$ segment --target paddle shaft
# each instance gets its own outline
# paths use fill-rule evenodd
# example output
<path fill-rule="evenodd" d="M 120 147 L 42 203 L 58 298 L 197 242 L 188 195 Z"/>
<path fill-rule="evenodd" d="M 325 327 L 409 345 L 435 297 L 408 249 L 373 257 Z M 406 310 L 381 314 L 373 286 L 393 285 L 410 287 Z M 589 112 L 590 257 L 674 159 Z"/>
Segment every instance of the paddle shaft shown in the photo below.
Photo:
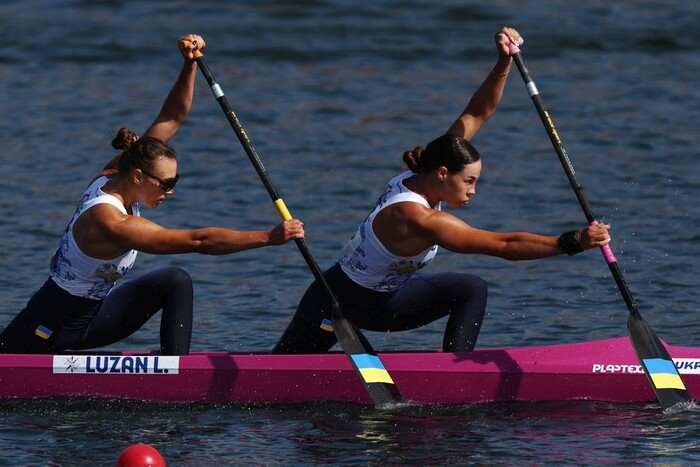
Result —
<path fill-rule="evenodd" d="M 367 340 L 351 321 L 346 318 L 335 295 L 331 289 L 322 272 L 312 255 L 304 239 L 295 239 L 296 244 L 316 280 L 327 294 L 332 304 L 332 315 L 333 329 L 343 350 L 348 356 L 350 361 L 376 406 L 384 406 L 399 402 L 401 398 L 397 389 L 376 354 Z M 285 204 L 272 183 L 262 162 L 234 111 L 229 104 L 223 91 L 218 83 L 214 78 L 201 52 L 196 51 L 195 59 L 213 94 L 227 118 L 230 124 L 282 218 L 286 220 L 293 219 Z M 368 381 L 358 364 L 356 357 L 369 356 L 373 362 L 378 362 L 390 382 Z"/>
<path fill-rule="evenodd" d="M 241 143 L 246 153 L 283 220 L 293 219 L 285 204 L 272 183 L 263 164 L 235 113 L 230 106 L 221 88 L 214 78 L 203 56 L 200 55 L 196 60 L 198 65 L 209 85 L 217 101 L 220 105 L 231 126 Z M 304 239 L 294 239 L 308 266 L 311 270 L 316 280 L 320 282 L 335 307 L 339 307 L 339 303 L 330 288 L 318 265 L 314 259 Z"/>
<path fill-rule="evenodd" d="M 680 402 L 686 402 L 692 400 L 676 369 L 668 352 L 654 332 L 643 320 L 610 246 L 605 244 L 601 249 L 602 253 L 629 311 L 628 329 L 632 343 L 659 401 L 664 409 L 672 406 Z M 532 77 L 524 64 L 520 51 L 517 45 L 511 43 L 510 48 L 513 59 L 525 83 L 526 87 L 574 192 L 589 224 L 594 225 L 598 222 L 579 182 L 576 176 L 575 171 L 549 113 L 545 109 L 542 99 Z M 647 361 L 658 359 L 670 362 L 670 367 L 665 368 L 679 380 L 676 386 L 667 388 L 663 385 L 659 387 L 650 373 Z"/>
<path fill-rule="evenodd" d="M 598 222 L 579 182 L 576 176 L 575 171 L 552 120 L 550 114 L 545 110 L 542 100 L 531 76 L 524 64 L 520 52 L 512 56 L 521 74 L 542 122 L 574 192 L 589 224 L 597 224 Z M 626 283 L 610 246 L 606 244 L 600 248 L 626 304 L 631 314 L 638 316 L 639 312 L 634 299 Z"/>

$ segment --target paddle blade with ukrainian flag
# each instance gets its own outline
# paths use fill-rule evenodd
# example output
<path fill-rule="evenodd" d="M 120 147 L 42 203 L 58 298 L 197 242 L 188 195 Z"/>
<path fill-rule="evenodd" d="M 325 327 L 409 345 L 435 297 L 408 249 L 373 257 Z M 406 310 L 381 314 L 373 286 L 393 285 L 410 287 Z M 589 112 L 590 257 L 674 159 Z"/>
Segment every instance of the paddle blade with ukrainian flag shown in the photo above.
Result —
<path fill-rule="evenodd" d="M 628 331 L 635 351 L 663 409 L 671 407 L 679 403 L 692 401 L 692 398 L 685 385 L 668 351 L 656 335 L 643 320 L 639 314 L 631 313 L 628 322 Z"/>
<path fill-rule="evenodd" d="M 351 363 L 358 374 L 375 406 L 384 407 L 402 402 L 400 394 L 392 378 L 380 359 L 362 333 L 344 315 L 339 309 L 334 308 L 332 315 L 332 328 Z"/>

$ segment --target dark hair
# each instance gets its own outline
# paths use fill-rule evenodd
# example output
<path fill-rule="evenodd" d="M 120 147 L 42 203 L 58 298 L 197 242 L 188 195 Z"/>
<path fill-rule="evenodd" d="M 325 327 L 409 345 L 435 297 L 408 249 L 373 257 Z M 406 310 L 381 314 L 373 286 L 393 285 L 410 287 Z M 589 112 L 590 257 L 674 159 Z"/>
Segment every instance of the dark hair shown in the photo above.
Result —
<path fill-rule="evenodd" d="M 120 173 L 124 174 L 136 168 L 141 169 L 150 169 L 153 161 L 162 157 L 176 159 L 176 154 L 173 148 L 169 145 L 154 137 L 144 137 L 140 138 L 132 131 L 127 128 L 120 128 L 116 136 L 112 141 L 112 147 L 122 151 L 117 163 L 117 167 Z"/>
<path fill-rule="evenodd" d="M 480 155 L 473 145 L 463 138 L 459 136 L 451 134 L 444 134 L 429 143 L 425 149 L 419 146 L 410 151 L 406 151 L 403 155 L 403 160 L 409 169 L 418 173 L 428 173 L 444 165 L 450 173 L 459 172 L 463 170 L 465 165 L 471 164 L 480 160 Z"/>

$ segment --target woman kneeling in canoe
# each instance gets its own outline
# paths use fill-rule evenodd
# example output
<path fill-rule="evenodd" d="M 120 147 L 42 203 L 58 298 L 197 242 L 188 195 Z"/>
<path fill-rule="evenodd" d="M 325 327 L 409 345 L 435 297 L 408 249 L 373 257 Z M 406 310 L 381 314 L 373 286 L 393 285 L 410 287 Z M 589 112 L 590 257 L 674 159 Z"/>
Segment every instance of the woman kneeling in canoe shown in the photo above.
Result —
<path fill-rule="evenodd" d="M 442 347 L 447 352 L 471 351 L 476 343 L 487 303 L 487 284 L 476 275 L 457 273 L 413 274 L 430 263 L 440 246 L 454 252 L 491 255 L 510 260 L 528 260 L 564 254 L 570 255 L 607 244 L 610 240 L 607 226 L 597 225 L 555 236 L 545 236 L 523 232 L 496 233 L 472 227 L 453 215 L 441 211 L 442 201 L 455 208 L 467 204 L 475 193 L 482 166 L 479 153 L 469 142 L 493 113 L 500 102 L 512 59 L 509 54 L 508 38 L 518 45 L 522 39 L 515 29 L 504 28 L 495 36 L 500 58 L 471 99 L 464 111 L 447 132 L 427 145 L 405 153 L 403 158 L 409 170 L 391 179 L 375 207 L 346 246 L 338 263 L 324 273 L 346 316 L 360 328 L 375 331 L 400 331 L 421 327 L 449 314 Z M 304 295 L 291 322 L 274 349 L 274 353 L 316 353 L 328 351 L 337 341 L 331 326 L 331 303 L 324 289 L 315 281 Z"/>
<path fill-rule="evenodd" d="M 158 269 L 114 288 L 115 282 L 132 268 L 138 251 L 154 254 L 195 253 L 222 255 L 259 247 L 282 244 L 304 236 L 303 224 L 297 220 L 288 220 L 267 231 L 239 231 L 215 227 L 187 230 L 166 229 L 140 216 L 140 205 L 156 208 L 173 193 L 178 178 L 175 152 L 167 143 L 175 134 L 191 107 L 197 66 L 192 53 L 205 47 L 205 41 L 197 34 L 180 37 L 179 44 L 185 63 L 157 118 L 140 139 L 125 127 L 121 129 L 112 143 L 114 148 L 122 150 L 91 183 L 83 195 L 51 262 L 49 278 L 28 303 L 0 335 L 0 353 L 53 353 L 102 347 L 124 339 L 138 330 L 162 308 L 160 335 L 162 353 L 166 355 L 184 355 L 189 353 L 193 313 L 193 291 L 191 278 L 184 270 L 173 267 Z"/>

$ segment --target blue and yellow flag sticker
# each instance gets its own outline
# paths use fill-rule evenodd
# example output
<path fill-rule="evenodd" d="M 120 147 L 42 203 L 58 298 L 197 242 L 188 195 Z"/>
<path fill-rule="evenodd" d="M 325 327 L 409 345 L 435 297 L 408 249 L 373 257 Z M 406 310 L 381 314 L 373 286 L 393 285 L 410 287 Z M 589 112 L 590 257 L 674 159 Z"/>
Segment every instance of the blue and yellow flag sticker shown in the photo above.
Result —
<path fill-rule="evenodd" d="M 35 333 L 36 335 L 44 339 L 49 339 L 49 338 L 53 332 L 53 331 L 41 325 L 40 325 L 36 328 Z"/>
<path fill-rule="evenodd" d="M 669 360 L 658 358 L 652 359 L 644 359 L 643 362 L 655 387 L 659 389 L 674 389 L 687 390 L 673 362 Z"/>
<path fill-rule="evenodd" d="M 395 384 L 388 372 L 385 368 L 381 361 L 377 356 L 368 354 L 357 354 L 351 356 L 362 377 L 366 383 L 382 383 Z"/>
<path fill-rule="evenodd" d="M 328 319 L 323 319 L 323 320 L 320 326 L 321 329 L 331 332 L 334 332 L 334 327 L 333 329 L 332 321 Z"/>

